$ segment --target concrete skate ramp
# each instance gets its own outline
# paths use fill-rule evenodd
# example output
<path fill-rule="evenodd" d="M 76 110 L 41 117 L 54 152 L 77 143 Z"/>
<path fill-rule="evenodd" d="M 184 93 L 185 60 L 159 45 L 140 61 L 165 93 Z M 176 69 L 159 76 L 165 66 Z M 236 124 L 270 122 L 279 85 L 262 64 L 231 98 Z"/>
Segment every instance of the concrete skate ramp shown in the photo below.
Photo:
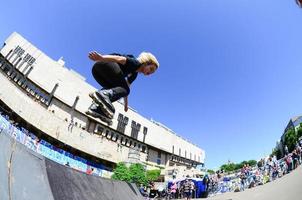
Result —
<path fill-rule="evenodd" d="M 2 132 L 0 135 L 0 200 L 110 200 L 141 200 L 142 198 L 135 185 L 120 181 L 114 181 L 83 173 L 54 162 L 32 151 L 23 145 L 17 142 L 9 136 Z"/>
<path fill-rule="evenodd" d="M 3 200 L 53 200 L 51 190 L 48 183 L 48 179 L 45 166 L 45 158 L 33 152 L 6 135 L 2 132 L 0 135 L 0 199 Z"/>
<path fill-rule="evenodd" d="M 134 200 L 139 199 L 139 191 L 137 191 L 135 186 L 121 181 L 113 181 L 109 179 L 103 179 L 99 177 L 83 174 L 82 172 L 78 172 L 49 160 L 46 160 L 46 164 L 48 177 L 50 185 L 53 191 L 54 199 L 60 199 L 85 200 L 92 200 L 96 199 L 105 200 L 110 200 L 114 199 L 119 200 Z"/>

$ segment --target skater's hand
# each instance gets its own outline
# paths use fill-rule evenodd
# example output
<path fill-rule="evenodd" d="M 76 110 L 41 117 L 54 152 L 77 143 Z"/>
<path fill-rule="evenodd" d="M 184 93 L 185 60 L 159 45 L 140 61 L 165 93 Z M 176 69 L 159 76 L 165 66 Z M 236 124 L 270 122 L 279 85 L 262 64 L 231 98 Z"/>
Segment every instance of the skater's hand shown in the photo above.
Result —
<path fill-rule="evenodd" d="M 103 60 L 103 56 L 95 51 L 91 52 L 90 51 L 88 56 L 91 60 L 96 61 L 102 61 Z"/>

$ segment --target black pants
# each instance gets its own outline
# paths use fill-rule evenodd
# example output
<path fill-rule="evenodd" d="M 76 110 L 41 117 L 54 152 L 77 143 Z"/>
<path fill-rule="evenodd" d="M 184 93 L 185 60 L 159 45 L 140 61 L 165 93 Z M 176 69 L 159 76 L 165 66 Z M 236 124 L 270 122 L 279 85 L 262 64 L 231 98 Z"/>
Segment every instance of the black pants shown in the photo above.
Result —
<path fill-rule="evenodd" d="M 98 83 L 104 88 L 102 89 L 111 89 L 113 93 L 110 97 L 111 102 L 117 101 L 117 100 L 121 98 L 129 95 L 130 91 L 130 90 L 126 81 L 124 77 L 124 75 L 120 67 L 117 63 L 111 62 L 96 62 L 92 68 L 92 72 L 93 76 Z"/>

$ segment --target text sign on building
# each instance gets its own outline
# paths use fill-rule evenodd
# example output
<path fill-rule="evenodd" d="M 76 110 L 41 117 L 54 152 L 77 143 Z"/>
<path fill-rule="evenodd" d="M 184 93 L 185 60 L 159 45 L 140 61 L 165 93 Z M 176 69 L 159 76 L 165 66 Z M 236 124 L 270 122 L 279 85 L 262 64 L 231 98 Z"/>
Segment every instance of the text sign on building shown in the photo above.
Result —
<path fill-rule="evenodd" d="M 16 54 L 17 54 L 18 57 L 22 57 L 24 54 L 26 55 L 23 57 L 23 61 L 29 65 L 29 66 L 33 65 L 36 60 L 32 55 L 28 53 L 25 54 L 25 52 L 25 50 L 21 47 L 19 45 L 14 49 L 13 53 Z"/>

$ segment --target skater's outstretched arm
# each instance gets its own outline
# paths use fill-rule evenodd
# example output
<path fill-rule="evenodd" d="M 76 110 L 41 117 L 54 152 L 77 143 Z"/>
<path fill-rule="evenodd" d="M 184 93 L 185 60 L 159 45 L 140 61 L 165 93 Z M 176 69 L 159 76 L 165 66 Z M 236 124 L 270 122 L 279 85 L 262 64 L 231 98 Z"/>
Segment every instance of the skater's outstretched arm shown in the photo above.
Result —
<path fill-rule="evenodd" d="M 123 65 L 125 64 L 127 59 L 125 58 L 127 57 L 115 55 L 103 55 L 95 51 L 92 52 L 89 52 L 89 53 L 88 57 L 92 60 L 96 62 L 98 61 L 107 62 L 114 62 L 119 63 Z"/>

